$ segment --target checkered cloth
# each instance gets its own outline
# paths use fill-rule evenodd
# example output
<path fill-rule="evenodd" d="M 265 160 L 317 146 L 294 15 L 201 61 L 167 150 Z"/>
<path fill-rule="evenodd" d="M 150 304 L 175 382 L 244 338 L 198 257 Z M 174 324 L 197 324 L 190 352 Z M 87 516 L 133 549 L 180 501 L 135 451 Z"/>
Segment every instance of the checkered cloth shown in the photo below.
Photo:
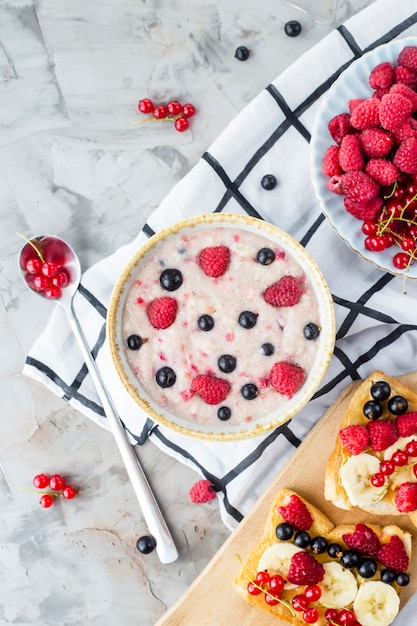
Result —
<path fill-rule="evenodd" d="M 390 40 L 417 34 L 417 8 L 414 0 L 379 0 L 332 32 L 269 85 L 237 116 L 203 155 L 195 167 L 172 190 L 132 242 L 85 272 L 75 300 L 75 309 L 94 356 L 133 444 L 141 446 L 149 440 L 214 484 L 223 521 L 233 529 L 249 510 L 345 386 L 353 380 L 367 377 L 376 367 L 394 376 L 413 370 L 417 344 L 417 281 L 409 281 L 405 296 L 402 279 L 381 271 L 352 252 L 331 227 L 321 211 L 311 182 L 309 164 L 309 140 L 317 111 L 328 90 L 344 69 L 363 54 Z M 326 278 L 334 301 L 337 325 L 337 338 L 331 365 L 321 386 L 311 401 L 288 423 L 267 434 L 245 441 L 219 443 L 189 439 L 156 424 L 139 409 L 119 381 L 112 364 L 105 333 L 106 313 L 112 289 L 120 273 L 137 249 L 152 235 L 168 225 L 189 216 L 213 212 L 246 214 L 274 223 L 298 240 L 315 260 Z M 106 417 L 62 310 L 57 307 L 43 333 L 35 343 L 27 357 L 24 373 L 41 382 L 99 425 L 106 427 Z M 264 190 L 259 182 L 266 173 L 275 175 L 279 184 L 271 191 Z"/>

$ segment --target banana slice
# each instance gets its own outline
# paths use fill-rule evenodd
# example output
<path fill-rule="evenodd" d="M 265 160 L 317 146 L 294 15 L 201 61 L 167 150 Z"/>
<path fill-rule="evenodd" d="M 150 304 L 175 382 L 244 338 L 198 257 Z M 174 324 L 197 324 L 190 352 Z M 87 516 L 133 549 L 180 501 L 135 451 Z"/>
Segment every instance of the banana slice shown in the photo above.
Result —
<path fill-rule="evenodd" d="M 389 626 L 398 614 L 399 610 L 400 600 L 398 595 L 393 587 L 380 581 L 369 581 L 364 583 L 360 586 L 356 597 L 354 601 L 353 608 L 356 618 L 362 626 Z"/>
<path fill-rule="evenodd" d="M 260 559 L 258 565 L 258 571 L 267 570 L 269 572 L 273 571 L 280 574 L 286 579 L 289 571 L 292 556 L 297 553 L 303 550 L 291 543 L 276 543 L 265 550 Z M 286 589 L 291 589 L 298 586 L 287 582 L 285 586 Z"/>
<path fill-rule="evenodd" d="M 333 607 L 345 607 L 351 604 L 356 597 L 358 588 L 356 579 L 352 572 L 344 567 L 339 563 L 335 561 L 322 564 L 325 570 L 325 574 L 323 580 L 319 584 L 322 591 L 320 601 L 324 606 Z"/>
<path fill-rule="evenodd" d="M 345 464 L 340 468 L 340 476 L 343 487 L 352 505 L 362 507 L 371 505 L 382 499 L 385 493 L 385 487 L 378 488 L 373 486 L 370 480 L 372 475 L 378 472 L 380 464 L 378 458 L 366 453 L 362 453 L 355 456 L 351 456 Z"/>

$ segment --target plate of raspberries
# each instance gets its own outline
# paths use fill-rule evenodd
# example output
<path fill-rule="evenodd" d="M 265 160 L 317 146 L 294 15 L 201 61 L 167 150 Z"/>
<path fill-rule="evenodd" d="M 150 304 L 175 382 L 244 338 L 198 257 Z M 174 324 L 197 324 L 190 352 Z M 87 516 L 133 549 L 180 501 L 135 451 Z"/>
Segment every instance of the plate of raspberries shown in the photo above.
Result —
<path fill-rule="evenodd" d="M 379 46 L 352 63 L 340 76 L 329 91 L 318 112 L 311 139 L 311 169 L 314 186 L 323 211 L 338 234 L 355 252 L 385 271 L 411 278 L 417 278 L 417 37 L 408 37 Z"/>

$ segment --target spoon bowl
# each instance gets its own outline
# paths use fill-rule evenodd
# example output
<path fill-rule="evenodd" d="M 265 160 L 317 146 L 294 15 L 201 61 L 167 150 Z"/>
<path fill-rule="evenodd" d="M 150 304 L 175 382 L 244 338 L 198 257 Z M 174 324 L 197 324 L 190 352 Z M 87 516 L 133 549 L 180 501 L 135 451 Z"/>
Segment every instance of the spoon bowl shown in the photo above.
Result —
<path fill-rule="evenodd" d="M 48 235 L 43 235 L 27 240 L 20 253 L 19 266 L 23 279 L 29 288 L 39 296 L 53 301 L 64 309 L 71 329 L 75 337 L 103 406 L 104 411 L 118 447 L 148 527 L 156 542 L 156 551 L 162 563 L 170 563 L 177 559 L 178 553 L 171 535 L 137 456 L 127 438 L 122 422 L 96 364 L 74 310 L 74 297 L 81 281 L 81 269 L 79 259 L 70 245 L 60 238 Z"/>

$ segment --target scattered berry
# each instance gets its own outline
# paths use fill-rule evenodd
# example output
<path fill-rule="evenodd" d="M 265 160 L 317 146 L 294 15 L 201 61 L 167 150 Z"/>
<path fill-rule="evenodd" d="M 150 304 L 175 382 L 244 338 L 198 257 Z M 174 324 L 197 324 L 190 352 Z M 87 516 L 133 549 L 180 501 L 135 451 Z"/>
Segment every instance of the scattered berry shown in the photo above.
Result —
<path fill-rule="evenodd" d="M 169 101 L 167 105 L 167 109 L 169 114 L 174 116 L 178 115 L 182 112 L 183 108 L 180 102 L 176 100 L 171 100 L 173 101 Z"/>
<path fill-rule="evenodd" d="M 300 530 L 307 531 L 313 523 L 313 519 L 306 505 L 297 495 L 294 494 L 290 496 L 288 504 L 279 507 L 278 510 L 285 522 Z"/>
<path fill-rule="evenodd" d="M 146 114 L 148 113 L 152 113 L 154 109 L 153 101 L 147 98 L 139 101 L 138 106 L 139 111 Z"/>
<path fill-rule="evenodd" d="M 66 483 L 65 479 L 62 475 L 56 474 L 52 476 L 51 475 L 49 482 L 49 486 L 55 491 L 62 491 L 66 485 Z"/>
<path fill-rule="evenodd" d="M 208 247 L 203 249 L 200 253 L 198 260 L 200 267 L 207 276 L 214 277 L 220 277 L 227 271 L 230 261 L 230 249 L 225 246 L 216 246 L 214 247 Z"/>
<path fill-rule="evenodd" d="M 139 101 L 138 106 L 139 112 L 150 115 L 147 119 L 142 121 L 156 120 L 163 121 L 173 121 L 175 130 L 179 132 L 183 132 L 189 128 L 190 124 L 188 118 L 192 117 L 196 112 L 194 105 L 190 103 L 187 103 L 183 105 L 177 100 L 171 100 L 166 104 L 161 104 L 155 105 L 150 98 L 144 98 Z"/>
<path fill-rule="evenodd" d="M 33 479 L 33 484 L 36 488 L 41 489 L 43 489 L 49 486 L 49 478 L 46 474 L 42 474 L 44 473 L 36 475 Z"/>
<path fill-rule="evenodd" d="M 204 503 L 210 501 L 216 497 L 216 493 L 215 489 L 213 485 L 210 481 L 206 479 L 202 479 L 195 483 L 191 488 L 189 492 L 190 497 L 193 503 Z"/>
<path fill-rule="evenodd" d="M 71 499 L 75 497 L 76 496 L 78 492 L 70 485 L 67 485 L 62 491 L 62 495 L 67 499 Z"/>
<path fill-rule="evenodd" d="M 186 103 L 183 107 L 183 111 L 182 112 L 184 116 L 188 118 L 194 116 L 196 112 L 195 106 L 190 103 Z"/>
<path fill-rule="evenodd" d="M 153 111 L 152 112 L 153 116 L 157 119 L 163 119 L 167 117 L 168 111 L 167 107 L 164 105 L 160 105 L 156 107 L 155 107 Z"/>
<path fill-rule="evenodd" d="M 249 49 L 245 46 L 239 46 L 235 51 L 235 58 L 240 61 L 245 61 L 249 58 L 250 54 L 250 53 Z"/>
<path fill-rule="evenodd" d="M 264 300 L 269 304 L 275 307 L 289 307 L 293 306 L 299 302 L 302 292 L 298 279 L 292 276 L 283 276 L 281 279 L 267 288 L 264 293 Z"/>
<path fill-rule="evenodd" d="M 175 120 L 174 125 L 175 129 L 179 132 L 183 132 L 187 130 L 189 127 L 189 122 L 187 118 L 185 117 L 180 117 Z"/>
<path fill-rule="evenodd" d="M 366 427 L 358 424 L 353 424 L 341 429 L 339 433 L 340 442 L 350 455 L 356 455 L 362 453 L 369 446 L 369 434 Z"/>
<path fill-rule="evenodd" d="M 392 535 L 389 542 L 381 546 L 377 554 L 379 561 L 387 568 L 391 569 L 396 573 L 407 570 L 409 563 L 409 558 L 407 554 L 402 539 L 396 535 Z"/>
<path fill-rule="evenodd" d="M 261 185 L 263 189 L 267 190 L 271 190 L 275 188 L 277 184 L 277 180 L 275 176 L 271 174 L 266 174 L 268 175 L 263 176 L 261 180 Z"/>
<path fill-rule="evenodd" d="M 272 385 L 277 392 L 290 398 L 295 394 L 302 385 L 305 379 L 305 373 L 302 367 L 283 361 L 274 364 L 270 372 L 269 379 Z"/>
<path fill-rule="evenodd" d="M 52 506 L 54 501 L 54 497 L 49 494 L 45 494 L 43 495 L 42 495 L 39 502 L 43 508 L 48 508 Z"/>
<path fill-rule="evenodd" d="M 163 296 L 150 302 L 147 308 L 147 314 L 150 324 L 157 329 L 166 329 L 174 323 L 176 318 L 178 307 L 177 301 L 173 298 L 167 296 Z"/>
<path fill-rule="evenodd" d="M 137 540 L 136 545 L 137 549 L 143 554 L 147 554 L 151 553 L 154 549 L 156 545 L 156 542 L 154 538 L 150 536 L 142 536 Z"/>
<path fill-rule="evenodd" d="M 230 389 L 230 384 L 226 380 L 210 375 L 199 375 L 192 379 L 191 389 L 200 396 L 207 404 L 214 405 L 221 403 L 226 399 Z"/>
<path fill-rule="evenodd" d="M 295 20 L 289 20 L 284 26 L 284 31 L 286 35 L 290 37 L 294 37 L 298 36 L 301 32 L 302 31 L 302 27 L 299 21 Z"/>

